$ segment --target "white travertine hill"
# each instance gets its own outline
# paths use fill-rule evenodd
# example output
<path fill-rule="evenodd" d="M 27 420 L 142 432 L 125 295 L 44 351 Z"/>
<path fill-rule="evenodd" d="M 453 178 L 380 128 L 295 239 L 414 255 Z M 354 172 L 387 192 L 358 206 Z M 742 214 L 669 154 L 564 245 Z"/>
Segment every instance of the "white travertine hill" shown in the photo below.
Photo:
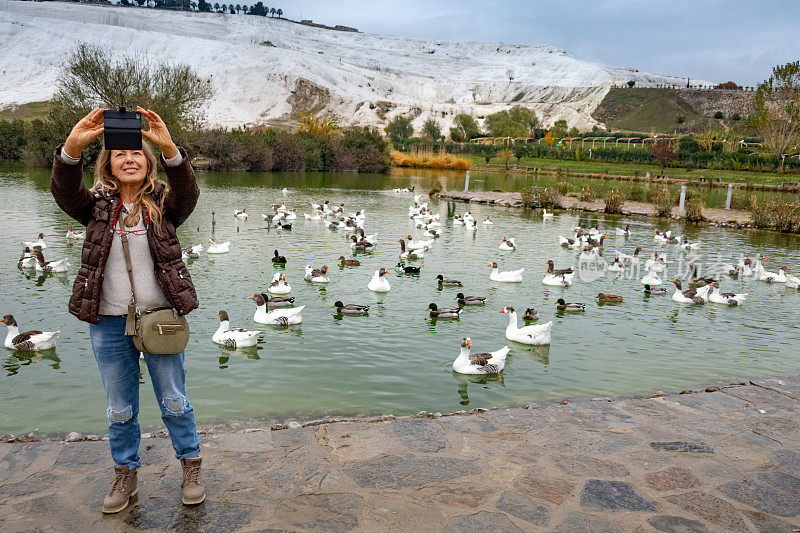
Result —
<path fill-rule="evenodd" d="M 145 54 L 152 60 L 190 64 L 202 76 L 211 76 L 217 93 L 205 111 L 209 124 L 227 126 L 249 125 L 289 119 L 293 113 L 311 111 L 335 114 L 345 124 L 381 126 L 397 114 L 413 113 L 417 129 L 430 115 L 437 119 L 446 132 L 456 114 L 465 113 L 478 117 L 517 105 L 533 108 L 546 125 L 563 118 L 572 126 L 587 128 L 597 123 L 590 115 L 614 84 L 621 85 L 633 79 L 639 88 L 665 83 L 681 86 L 686 79 L 642 73 L 632 69 L 609 67 L 579 60 L 550 45 L 514 45 L 501 43 L 445 42 L 313 28 L 284 20 L 242 15 L 228 15 L 48 2 L 44 3 L 0 0 L 0 107 L 49 99 L 54 92 L 60 67 L 79 41 L 94 44 L 119 55 Z"/>

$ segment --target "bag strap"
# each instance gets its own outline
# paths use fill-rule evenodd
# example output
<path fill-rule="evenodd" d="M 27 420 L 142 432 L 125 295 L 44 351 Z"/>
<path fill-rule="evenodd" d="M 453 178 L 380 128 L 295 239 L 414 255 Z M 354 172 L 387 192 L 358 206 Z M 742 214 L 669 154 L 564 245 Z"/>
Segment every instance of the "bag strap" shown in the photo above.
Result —
<path fill-rule="evenodd" d="M 129 246 L 127 234 L 124 232 L 120 232 L 120 237 L 128 275 L 131 287 L 131 302 L 128 307 L 128 313 L 126 317 L 125 335 L 135 335 L 135 321 L 137 313 L 137 305 L 135 295 L 133 273 L 132 264 L 130 256 Z"/>

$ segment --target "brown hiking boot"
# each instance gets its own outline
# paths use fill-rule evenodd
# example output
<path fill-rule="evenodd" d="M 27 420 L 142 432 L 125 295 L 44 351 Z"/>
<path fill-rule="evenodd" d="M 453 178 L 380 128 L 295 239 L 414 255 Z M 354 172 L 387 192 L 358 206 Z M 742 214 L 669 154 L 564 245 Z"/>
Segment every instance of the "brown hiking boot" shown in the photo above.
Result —
<path fill-rule="evenodd" d="M 182 491 L 182 502 L 186 505 L 193 505 L 201 503 L 205 500 L 205 493 L 203 483 L 201 477 L 201 468 L 202 458 L 188 458 L 181 460 L 183 470 Z"/>
<path fill-rule="evenodd" d="M 103 513 L 110 514 L 119 512 L 126 508 L 131 502 L 135 502 L 138 496 L 137 475 L 137 469 L 128 470 L 128 466 L 115 465 L 115 476 L 108 494 L 104 499 L 102 509 Z"/>

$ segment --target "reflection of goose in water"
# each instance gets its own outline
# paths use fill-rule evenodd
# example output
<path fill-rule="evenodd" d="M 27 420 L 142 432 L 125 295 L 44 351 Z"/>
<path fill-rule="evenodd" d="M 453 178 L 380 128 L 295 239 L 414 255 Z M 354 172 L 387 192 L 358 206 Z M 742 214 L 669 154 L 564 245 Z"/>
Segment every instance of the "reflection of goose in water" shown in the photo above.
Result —
<path fill-rule="evenodd" d="M 457 392 L 460 398 L 460 404 L 465 406 L 469 405 L 470 401 L 468 393 L 468 388 L 469 384 L 481 385 L 484 388 L 505 387 L 501 379 L 499 374 L 461 374 L 456 372 L 452 372 L 453 378 L 457 386 Z M 462 419 L 463 423 L 471 423 L 469 418 L 457 417 Z"/>
<path fill-rule="evenodd" d="M 60 359 L 54 350 L 48 350 L 43 353 L 36 351 L 13 351 L 8 359 L 2 362 L 2 366 L 6 372 L 6 376 L 12 376 L 17 374 L 21 367 L 31 365 L 39 361 L 49 361 L 52 369 L 56 370 L 60 370 Z"/>

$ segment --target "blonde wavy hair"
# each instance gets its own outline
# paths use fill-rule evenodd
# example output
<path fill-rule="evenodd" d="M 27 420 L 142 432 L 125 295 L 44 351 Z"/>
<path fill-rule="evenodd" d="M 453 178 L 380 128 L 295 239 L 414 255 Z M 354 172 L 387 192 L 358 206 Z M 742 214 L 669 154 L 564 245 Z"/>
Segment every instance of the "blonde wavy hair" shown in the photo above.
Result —
<path fill-rule="evenodd" d="M 162 208 L 163 194 L 157 198 L 155 194 L 156 184 L 160 182 L 166 186 L 157 176 L 157 160 L 147 142 L 142 142 L 142 149 L 147 161 L 147 169 L 145 177 L 133 203 L 133 208 L 123 221 L 124 225 L 128 227 L 135 226 L 139 221 L 141 213 L 146 210 L 154 227 L 157 234 L 161 234 Z M 119 180 L 112 175 L 110 163 L 112 150 L 103 148 L 98 156 L 95 167 L 95 179 L 92 189 L 113 194 L 119 190 Z"/>

